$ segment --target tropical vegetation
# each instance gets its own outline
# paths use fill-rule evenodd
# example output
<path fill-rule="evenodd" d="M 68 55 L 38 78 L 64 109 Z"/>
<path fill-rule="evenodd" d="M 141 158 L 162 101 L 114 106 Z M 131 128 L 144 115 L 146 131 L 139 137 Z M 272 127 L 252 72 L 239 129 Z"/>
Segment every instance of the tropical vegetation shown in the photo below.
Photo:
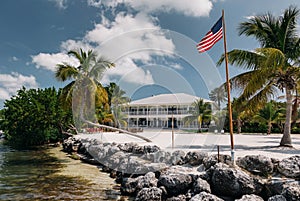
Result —
<path fill-rule="evenodd" d="M 270 135 L 271 133 L 273 124 L 276 124 L 285 118 L 284 113 L 284 108 L 279 108 L 277 103 L 273 101 L 269 101 L 271 102 L 266 103 L 264 107 L 260 109 L 256 115 L 254 115 L 252 121 L 255 122 L 259 123 L 261 125 L 267 125 L 267 134 Z"/>
<path fill-rule="evenodd" d="M 212 118 L 212 113 L 211 104 L 206 102 L 205 103 L 203 99 L 197 99 L 199 100 L 195 100 L 189 112 L 191 114 L 183 119 L 186 124 L 189 124 L 194 121 L 197 121 L 198 127 L 198 132 L 202 132 L 202 126 L 204 122 L 208 124 Z"/>
<path fill-rule="evenodd" d="M 71 82 L 63 88 L 61 99 L 64 104 L 65 108 L 72 108 L 73 113 L 73 117 L 77 128 L 81 128 L 84 124 L 83 119 L 88 120 L 92 122 L 97 122 L 96 113 L 95 115 L 96 110 L 102 112 L 109 110 L 108 96 L 106 91 L 102 85 L 99 80 L 100 80 L 105 70 L 114 66 L 114 64 L 102 57 L 98 57 L 98 55 L 91 50 L 85 52 L 81 49 L 78 51 L 71 51 L 67 53 L 74 57 L 78 60 L 78 66 L 72 66 L 67 63 L 59 64 L 57 66 L 56 75 L 55 75 L 58 80 L 61 81 L 71 80 Z"/>
<path fill-rule="evenodd" d="M 218 109 L 219 111 L 221 108 L 221 103 L 228 101 L 227 100 L 227 94 L 224 86 L 223 85 L 221 86 L 216 88 L 212 90 L 209 94 L 209 96 L 210 100 L 211 100 L 217 103 Z"/>
<path fill-rule="evenodd" d="M 279 91 L 285 92 L 286 104 L 286 117 L 283 134 L 280 144 L 282 146 L 292 146 L 291 133 L 292 100 L 292 96 L 296 89 L 299 82 L 300 73 L 299 68 L 296 64 L 300 54 L 300 40 L 297 34 L 297 19 L 299 16 L 299 9 L 292 6 L 285 10 L 282 16 L 276 17 L 269 13 L 264 15 L 254 16 L 247 21 L 240 24 L 239 28 L 239 34 L 253 37 L 259 41 L 261 47 L 252 51 L 235 49 L 227 53 L 229 63 L 245 69 L 245 72 L 234 77 L 230 80 L 232 88 L 242 89 L 242 93 L 239 97 L 239 101 L 247 101 L 248 108 L 254 111 L 264 106 L 267 101 L 276 96 Z M 223 55 L 217 64 L 221 64 L 224 60 L 224 55 Z"/>
<path fill-rule="evenodd" d="M 56 142 L 63 139 L 63 130 L 67 130 L 72 122 L 71 115 L 63 110 L 60 103 L 59 98 L 61 91 L 57 92 L 55 88 L 37 89 L 27 89 L 24 87 L 19 90 L 15 96 L 12 96 L 10 100 L 6 100 L 4 104 L 4 108 L 2 111 L 4 118 L 1 122 L 0 128 L 4 131 L 9 143 L 17 147 L 27 147 L 37 145 L 41 145 L 50 142 Z"/>

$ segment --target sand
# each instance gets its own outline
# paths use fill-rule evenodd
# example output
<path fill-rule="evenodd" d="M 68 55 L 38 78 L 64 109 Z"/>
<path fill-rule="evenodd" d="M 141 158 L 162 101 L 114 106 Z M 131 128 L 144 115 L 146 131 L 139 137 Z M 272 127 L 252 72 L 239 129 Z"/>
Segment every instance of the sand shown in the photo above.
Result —
<path fill-rule="evenodd" d="M 220 153 L 225 154 L 231 155 L 230 136 L 228 133 L 222 134 L 207 133 L 203 134 L 186 133 L 176 130 L 174 132 L 174 148 L 172 148 L 172 130 L 144 130 L 144 132 L 138 133 L 152 140 L 152 144 L 154 144 L 165 150 L 172 151 L 178 150 L 180 149 L 186 151 L 204 151 L 210 154 L 217 153 L 217 148 L 219 145 Z M 282 159 L 294 155 L 300 155 L 300 134 L 292 134 L 292 138 L 293 148 L 279 147 L 279 145 L 282 134 L 273 134 L 269 135 L 257 134 L 234 134 L 234 144 L 235 158 L 236 158 L 248 155 L 256 155 L 261 154 L 273 158 Z M 85 134 L 76 135 L 77 137 L 82 138 L 98 139 L 107 142 L 126 143 L 131 142 L 135 142 L 141 145 L 149 144 L 140 139 L 122 133 L 112 132 L 107 133 Z"/>

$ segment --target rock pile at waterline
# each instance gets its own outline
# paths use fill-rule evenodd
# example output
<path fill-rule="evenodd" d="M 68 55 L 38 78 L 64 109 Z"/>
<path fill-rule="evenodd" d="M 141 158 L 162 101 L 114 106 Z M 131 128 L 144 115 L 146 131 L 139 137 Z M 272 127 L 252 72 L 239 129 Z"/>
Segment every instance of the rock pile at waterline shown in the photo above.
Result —
<path fill-rule="evenodd" d="M 230 164 L 232 159 L 227 155 L 220 155 L 218 160 L 218 155 L 212 155 L 199 151 L 185 152 L 181 150 L 170 152 L 165 151 L 154 145 L 139 145 L 135 143 L 126 143 L 122 144 L 112 143 L 104 143 L 98 140 L 92 139 L 77 139 L 72 137 L 64 141 L 63 146 L 64 150 L 68 152 L 76 152 L 80 155 L 82 160 L 93 163 L 101 164 L 104 170 L 109 172 L 121 186 L 120 191 L 125 195 L 134 196 L 137 201 L 156 201 L 164 200 L 168 201 L 203 200 L 217 201 L 222 200 L 256 201 L 263 200 L 273 201 L 280 200 L 300 200 L 300 156 L 296 155 L 282 160 L 278 160 L 261 155 L 250 155 L 238 158 L 236 162 L 237 166 L 233 167 Z"/>

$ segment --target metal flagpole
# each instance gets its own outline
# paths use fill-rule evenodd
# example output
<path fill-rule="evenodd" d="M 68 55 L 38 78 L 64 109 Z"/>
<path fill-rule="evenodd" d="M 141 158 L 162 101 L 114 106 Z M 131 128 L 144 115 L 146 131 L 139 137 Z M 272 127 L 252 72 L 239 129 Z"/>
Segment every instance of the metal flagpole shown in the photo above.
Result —
<path fill-rule="evenodd" d="M 226 40 L 226 36 L 225 21 L 224 10 L 222 10 L 222 23 L 223 29 L 224 47 L 225 62 L 226 74 L 227 92 L 228 99 L 228 103 L 229 121 L 230 133 L 231 151 L 231 159 L 234 166 L 235 164 L 235 159 L 234 152 L 235 154 L 234 147 L 233 130 L 232 115 L 232 111 L 230 93 L 230 86 L 229 77 L 228 62 L 227 49 Z"/>

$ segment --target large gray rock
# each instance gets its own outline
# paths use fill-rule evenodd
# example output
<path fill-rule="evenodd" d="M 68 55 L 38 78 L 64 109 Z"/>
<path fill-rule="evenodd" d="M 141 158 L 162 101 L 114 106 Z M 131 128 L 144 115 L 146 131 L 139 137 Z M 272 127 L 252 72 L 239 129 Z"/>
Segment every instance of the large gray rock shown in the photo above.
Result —
<path fill-rule="evenodd" d="M 153 172 L 149 172 L 144 176 L 140 176 L 136 178 L 124 178 L 120 188 L 122 193 L 125 194 L 135 194 L 137 193 L 144 188 L 158 187 L 157 186 L 157 182 L 159 180 L 155 178 L 155 174 Z"/>
<path fill-rule="evenodd" d="M 123 158 L 122 162 L 121 160 L 118 167 L 117 168 L 118 171 L 123 173 L 130 174 L 145 174 L 150 171 L 154 172 L 158 170 L 149 169 L 152 167 L 149 167 L 149 161 L 146 160 L 138 156 L 137 156 L 130 154 L 129 155 L 127 158 Z M 159 163 L 158 165 L 160 165 Z"/>
<path fill-rule="evenodd" d="M 161 150 L 152 154 L 153 156 L 152 161 L 155 163 L 162 163 L 171 164 L 171 153 L 166 151 Z"/>
<path fill-rule="evenodd" d="M 181 150 L 177 150 L 173 152 L 172 153 L 170 161 L 172 165 L 181 165 L 185 163 L 184 159 L 186 154 L 185 153 L 185 152 Z"/>
<path fill-rule="evenodd" d="M 126 160 L 127 157 L 129 156 L 128 153 L 124 153 L 123 151 L 118 151 L 120 152 L 117 152 L 112 155 L 111 156 L 104 159 L 99 159 L 98 157 L 98 161 L 99 161 L 104 165 L 111 169 L 115 169 L 115 170 L 119 171 L 119 168 L 121 161 Z"/>
<path fill-rule="evenodd" d="M 138 177 L 137 181 L 137 185 L 136 190 L 139 191 L 144 188 L 157 187 L 157 184 L 158 180 L 155 176 L 155 173 L 151 172 L 149 172 L 144 176 Z"/>
<path fill-rule="evenodd" d="M 189 200 L 192 201 L 222 201 L 224 200 L 212 194 L 205 192 L 201 192 L 201 193 L 194 196 Z"/>
<path fill-rule="evenodd" d="M 261 155 L 247 155 L 247 156 L 240 158 L 236 161 L 236 164 L 241 167 L 249 171 L 249 172 L 263 176 L 267 176 L 273 173 L 274 166 L 272 162 L 271 158 Z"/>
<path fill-rule="evenodd" d="M 195 151 L 191 152 L 188 152 L 185 157 L 185 163 L 189 164 L 193 166 L 195 166 L 199 165 L 203 163 L 204 158 L 207 158 L 208 156 L 209 155 L 205 152 Z"/>
<path fill-rule="evenodd" d="M 108 157 L 120 151 L 116 146 L 117 145 L 113 145 L 110 143 L 101 143 L 99 144 L 90 144 L 90 146 L 86 147 L 86 149 L 91 156 L 95 159 L 99 161 L 101 163 Z"/>
<path fill-rule="evenodd" d="M 209 183 L 207 181 L 200 178 L 199 178 L 194 182 L 193 187 L 193 192 L 194 194 L 198 194 L 204 191 L 205 192 L 211 193 L 211 189 Z"/>
<path fill-rule="evenodd" d="M 133 149 L 138 149 L 133 147 L 137 147 L 140 146 L 136 143 L 130 142 L 132 143 L 128 143 L 120 144 L 119 143 L 118 148 L 123 151 L 126 152 L 132 153 Z"/>
<path fill-rule="evenodd" d="M 68 139 L 64 140 L 63 144 L 61 145 L 63 145 L 63 149 L 64 151 L 69 153 L 73 152 L 77 152 L 79 145 L 80 147 L 81 141 L 80 139 L 77 139 L 73 137 L 69 137 Z"/>
<path fill-rule="evenodd" d="M 300 176 L 300 157 L 299 155 L 295 155 L 297 156 L 294 156 L 281 160 L 278 165 L 278 170 L 279 172 L 287 177 L 294 178 L 299 178 Z"/>
<path fill-rule="evenodd" d="M 281 195 L 274 195 L 276 196 L 269 197 L 268 200 L 269 201 L 287 201 L 285 197 Z"/>
<path fill-rule="evenodd" d="M 144 147 L 144 151 L 145 155 L 147 153 L 154 153 L 160 150 L 160 148 L 156 145 L 144 145 L 143 149 Z"/>
<path fill-rule="evenodd" d="M 150 187 L 152 188 L 144 188 L 140 191 L 138 193 L 136 197 L 135 201 L 161 201 L 162 199 L 162 190 L 160 188 L 154 187 Z"/>
<path fill-rule="evenodd" d="M 262 185 L 257 181 L 256 181 L 246 173 L 243 171 L 239 169 L 235 168 L 230 168 L 229 166 L 219 163 L 209 170 L 210 172 L 211 178 L 209 182 L 213 192 L 218 195 L 228 196 L 232 196 L 237 198 L 247 194 L 259 193 L 262 189 Z"/>
<path fill-rule="evenodd" d="M 191 188 L 192 184 L 192 178 L 190 175 L 184 174 L 180 174 L 176 173 L 178 174 L 162 174 L 159 178 L 158 182 L 158 186 L 164 186 L 168 194 L 168 197 L 176 196 L 178 195 L 187 193 L 187 191 Z"/>
<path fill-rule="evenodd" d="M 298 190 L 299 190 L 300 182 L 292 179 L 273 178 L 273 179 L 265 184 L 265 188 L 263 192 L 265 197 L 271 197 L 277 195 L 281 195 L 285 190 L 285 193 L 290 194 L 294 191 L 296 193 L 298 188 Z M 289 189 L 292 185 L 293 187 Z M 297 192 L 299 193 L 299 191 Z M 292 190 L 293 189 L 295 190 Z"/>
<path fill-rule="evenodd" d="M 176 197 L 167 198 L 166 201 L 186 201 L 187 199 L 185 195 L 180 195 Z"/>
<path fill-rule="evenodd" d="M 218 155 L 216 154 L 212 154 L 214 155 L 211 155 L 203 159 L 203 162 L 205 169 L 208 169 L 218 163 Z M 231 156 L 227 155 L 220 154 L 219 157 L 219 162 L 226 164 L 228 164 L 228 165 L 232 163 L 231 160 Z"/>
<path fill-rule="evenodd" d="M 251 195 L 243 195 L 241 199 L 237 199 L 234 201 L 264 201 L 263 198 L 260 197 L 254 194 L 249 194 Z"/>
<path fill-rule="evenodd" d="M 282 195 L 287 199 L 285 200 L 292 201 L 299 201 L 300 199 L 300 185 L 298 183 L 294 183 L 290 185 L 286 185 L 283 190 Z"/>
<path fill-rule="evenodd" d="M 135 154 L 140 154 L 153 153 L 158 151 L 161 149 L 158 146 L 154 145 L 147 145 L 141 146 L 136 143 L 134 143 L 130 142 L 132 143 L 128 143 L 120 144 L 119 143 L 118 148 L 125 152 L 127 152 Z"/>

